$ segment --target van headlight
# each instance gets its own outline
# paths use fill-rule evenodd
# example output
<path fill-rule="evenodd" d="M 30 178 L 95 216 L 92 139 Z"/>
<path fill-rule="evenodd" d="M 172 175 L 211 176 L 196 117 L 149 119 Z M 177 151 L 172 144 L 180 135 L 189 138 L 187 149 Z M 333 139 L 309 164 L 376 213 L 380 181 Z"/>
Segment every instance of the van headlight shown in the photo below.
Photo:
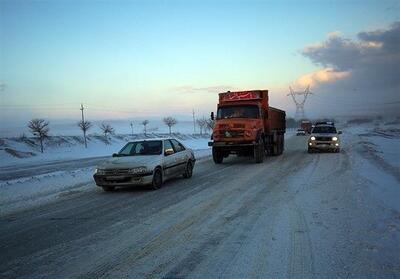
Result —
<path fill-rule="evenodd" d="M 337 141 L 339 139 L 336 137 L 332 137 L 333 142 L 334 141 Z"/>
<path fill-rule="evenodd" d="M 310 139 L 313 141 L 316 140 L 316 139 L 313 135 Z"/>
<path fill-rule="evenodd" d="M 103 169 L 96 169 L 95 172 L 96 174 L 101 175 L 105 175 L 106 173 L 107 172 Z"/>
<path fill-rule="evenodd" d="M 142 174 L 147 172 L 147 168 L 144 166 L 140 166 L 142 167 L 130 168 L 128 171 L 129 174 Z"/>

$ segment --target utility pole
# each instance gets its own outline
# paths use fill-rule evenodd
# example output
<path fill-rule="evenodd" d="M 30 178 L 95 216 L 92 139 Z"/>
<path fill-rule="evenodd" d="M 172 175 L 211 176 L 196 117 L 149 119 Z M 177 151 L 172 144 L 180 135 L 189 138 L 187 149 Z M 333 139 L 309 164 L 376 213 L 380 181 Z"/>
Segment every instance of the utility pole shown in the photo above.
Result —
<path fill-rule="evenodd" d="M 83 104 L 81 104 L 81 108 L 80 108 L 82 116 L 82 122 L 83 124 L 85 120 L 84 119 L 84 108 Z"/>
<path fill-rule="evenodd" d="M 82 127 L 85 127 L 86 123 L 85 125 L 84 112 L 84 107 L 82 103 L 81 104 L 81 109 L 80 107 L 82 118 Z M 86 128 L 83 129 L 84 136 L 84 140 L 85 148 L 87 148 L 86 132 Z"/>
<path fill-rule="evenodd" d="M 130 122 L 131 132 L 132 137 L 133 135 L 133 126 L 134 126 L 132 121 Z"/>
<path fill-rule="evenodd" d="M 195 135 L 196 131 L 196 124 L 195 117 L 195 113 L 194 108 L 192 112 L 193 118 L 193 132 Z"/>

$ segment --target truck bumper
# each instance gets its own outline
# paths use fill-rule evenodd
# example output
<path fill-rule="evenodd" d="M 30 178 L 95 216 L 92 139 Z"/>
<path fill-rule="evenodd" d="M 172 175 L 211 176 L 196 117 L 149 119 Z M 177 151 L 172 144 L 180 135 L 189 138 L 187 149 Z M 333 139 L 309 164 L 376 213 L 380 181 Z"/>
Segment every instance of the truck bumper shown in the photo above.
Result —
<path fill-rule="evenodd" d="M 253 142 L 209 142 L 208 144 L 209 146 L 218 147 L 228 147 L 226 148 L 233 147 L 248 147 L 256 145 L 256 142 L 252 141 Z"/>

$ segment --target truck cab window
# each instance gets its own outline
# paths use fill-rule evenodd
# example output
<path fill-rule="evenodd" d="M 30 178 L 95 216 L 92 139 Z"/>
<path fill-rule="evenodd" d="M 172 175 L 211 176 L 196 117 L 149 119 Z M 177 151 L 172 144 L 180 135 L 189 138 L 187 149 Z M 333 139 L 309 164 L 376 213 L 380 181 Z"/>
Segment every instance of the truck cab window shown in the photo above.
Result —
<path fill-rule="evenodd" d="M 240 118 L 249 118 L 256 119 L 260 118 L 260 114 L 259 107 L 254 105 L 238 105 L 236 106 L 223 106 L 218 108 L 217 115 L 217 119 L 221 119 Z"/>

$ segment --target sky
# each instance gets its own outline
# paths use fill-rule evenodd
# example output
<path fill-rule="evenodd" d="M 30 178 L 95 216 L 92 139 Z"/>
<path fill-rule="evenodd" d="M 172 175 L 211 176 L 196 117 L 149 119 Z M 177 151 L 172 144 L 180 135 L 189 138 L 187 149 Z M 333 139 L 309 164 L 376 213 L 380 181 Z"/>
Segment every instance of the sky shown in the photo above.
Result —
<path fill-rule="evenodd" d="M 289 116 L 294 113 L 294 105 L 287 95 L 289 85 L 300 91 L 310 84 L 312 93 L 306 105 L 306 113 L 311 117 L 382 111 L 398 111 L 400 60 L 400 6 L 399 1 L 198 1 L 13 1 L 1 0 L 0 5 L 0 77 L 1 125 L 5 126 L 24 123 L 34 117 L 52 119 L 80 119 L 79 105 L 83 102 L 90 120 L 158 118 L 169 115 L 184 119 L 190 119 L 193 108 L 197 115 L 207 115 L 216 108 L 217 93 L 229 90 L 270 89 L 270 104 L 287 110 Z"/>

